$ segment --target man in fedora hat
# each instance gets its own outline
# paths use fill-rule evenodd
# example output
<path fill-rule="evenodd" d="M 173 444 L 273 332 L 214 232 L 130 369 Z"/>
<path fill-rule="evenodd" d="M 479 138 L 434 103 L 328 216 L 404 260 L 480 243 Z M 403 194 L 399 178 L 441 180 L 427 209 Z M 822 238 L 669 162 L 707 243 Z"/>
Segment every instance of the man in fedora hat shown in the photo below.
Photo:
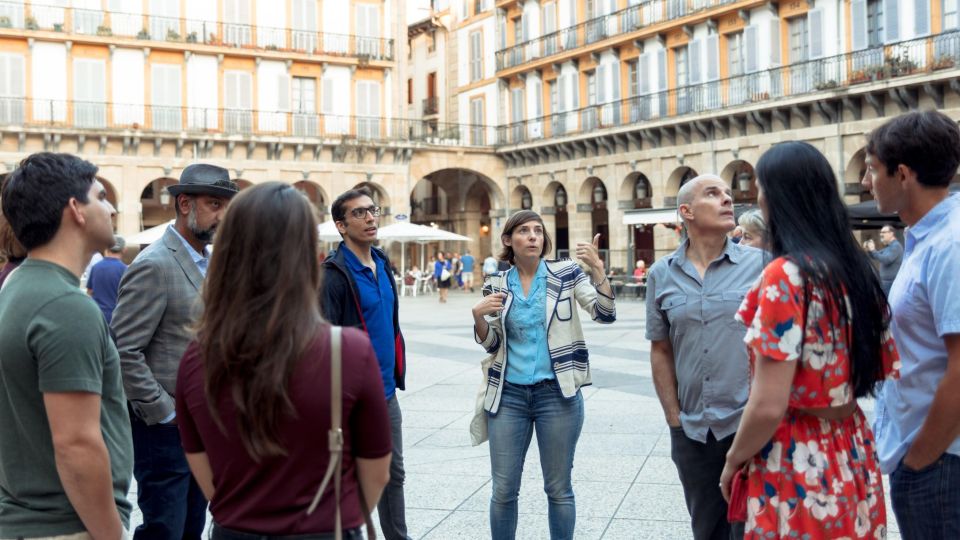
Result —
<path fill-rule="evenodd" d="M 208 164 L 193 164 L 183 170 L 179 183 L 168 188 L 175 201 L 176 219 L 159 240 L 149 246 L 136 257 L 122 278 L 112 322 L 120 355 L 125 389 L 130 408 L 135 457 L 134 474 L 138 484 L 138 503 L 143 515 L 143 524 L 133 533 L 136 540 L 177 538 L 200 539 L 205 525 L 206 500 L 192 477 L 181 446 L 176 420 L 174 400 L 176 376 L 180 360 L 190 340 L 189 328 L 198 313 L 199 292 L 207 269 L 209 245 L 229 201 L 239 190 L 226 169 Z"/>

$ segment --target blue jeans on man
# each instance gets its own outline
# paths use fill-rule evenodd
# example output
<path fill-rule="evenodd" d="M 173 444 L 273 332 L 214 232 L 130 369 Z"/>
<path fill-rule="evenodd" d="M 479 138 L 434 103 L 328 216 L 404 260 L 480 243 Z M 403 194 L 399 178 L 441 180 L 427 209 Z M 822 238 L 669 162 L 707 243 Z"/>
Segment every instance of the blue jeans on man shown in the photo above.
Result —
<path fill-rule="evenodd" d="M 915 540 L 960 538 L 960 514 L 956 510 L 960 505 L 960 457 L 952 454 L 944 454 L 933 463 L 917 471 L 910 470 L 903 465 L 902 461 L 890 475 L 890 488 L 891 502 L 903 540 Z"/>
<path fill-rule="evenodd" d="M 535 429 L 537 436 L 545 490 L 548 500 L 548 517 L 551 540 L 573 539 L 576 516 L 575 501 L 571 478 L 576 445 L 583 425 L 584 409 L 582 395 L 578 392 L 574 398 L 564 398 L 555 379 L 549 379 L 533 385 L 516 385 L 505 381 L 498 413 L 488 416 L 488 428 L 493 490 L 490 506 L 491 536 L 493 540 L 511 540 L 515 538 L 518 518 L 518 499 L 524 461 Z"/>
<path fill-rule="evenodd" d="M 181 443 L 176 423 L 148 425 L 130 410 L 134 449 L 134 476 L 137 482 L 138 499 L 137 503 L 143 515 L 143 523 L 134 532 L 134 540 L 167 540 L 171 539 L 200 540 L 206 523 L 207 511 L 207 501 L 191 473 Z"/>

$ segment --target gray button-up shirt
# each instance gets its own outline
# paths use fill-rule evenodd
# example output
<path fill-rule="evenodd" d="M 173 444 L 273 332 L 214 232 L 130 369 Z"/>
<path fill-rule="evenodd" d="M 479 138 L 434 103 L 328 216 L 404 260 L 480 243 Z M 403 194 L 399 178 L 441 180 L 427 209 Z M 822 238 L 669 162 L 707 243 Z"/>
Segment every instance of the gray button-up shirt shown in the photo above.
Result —
<path fill-rule="evenodd" d="M 746 293 L 761 274 L 764 264 L 764 254 L 761 250 L 736 244 L 728 240 L 722 255 L 710 263 L 702 280 L 693 264 L 685 257 L 689 241 L 685 242 L 672 254 L 656 262 L 648 271 L 646 305 L 646 338 L 652 341 L 669 339 L 673 348 L 681 412 L 680 419 L 686 436 L 704 443 L 710 430 L 718 440 L 735 433 L 748 395 L 749 383 L 747 350 L 743 340 L 746 330 L 734 317 Z"/>

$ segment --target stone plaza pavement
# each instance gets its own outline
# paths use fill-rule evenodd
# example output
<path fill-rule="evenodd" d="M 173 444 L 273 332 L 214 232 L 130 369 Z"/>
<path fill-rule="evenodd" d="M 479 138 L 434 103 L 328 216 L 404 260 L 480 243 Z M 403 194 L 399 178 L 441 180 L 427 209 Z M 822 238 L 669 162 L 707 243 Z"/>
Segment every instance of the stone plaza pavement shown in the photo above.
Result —
<path fill-rule="evenodd" d="M 670 437 L 652 383 L 648 341 L 644 340 L 644 303 L 631 299 L 621 299 L 617 305 L 618 322 L 608 326 L 594 323 L 580 311 L 591 360 L 593 385 L 582 390 L 585 401 L 585 423 L 577 448 L 573 475 L 577 506 L 576 539 L 692 539 L 681 487 L 670 453 Z M 437 295 L 401 298 L 401 326 L 407 343 L 408 361 L 407 391 L 398 393 L 403 414 L 407 515 L 410 537 L 417 539 L 489 539 L 488 505 L 491 489 L 487 443 L 472 448 L 468 428 L 481 378 L 479 364 L 485 353 L 473 340 L 470 308 L 481 296 L 452 290 L 447 304 L 438 304 Z M 518 539 L 549 539 L 546 496 L 543 491 L 537 447 L 534 439 L 526 458 L 520 495 Z M 889 538 L 899 539 L 893 514 L 888 510 Z M 136 508 L 132 528 L 141 520 Z M 873 403 L 863 403 L 869 415 Z"/>

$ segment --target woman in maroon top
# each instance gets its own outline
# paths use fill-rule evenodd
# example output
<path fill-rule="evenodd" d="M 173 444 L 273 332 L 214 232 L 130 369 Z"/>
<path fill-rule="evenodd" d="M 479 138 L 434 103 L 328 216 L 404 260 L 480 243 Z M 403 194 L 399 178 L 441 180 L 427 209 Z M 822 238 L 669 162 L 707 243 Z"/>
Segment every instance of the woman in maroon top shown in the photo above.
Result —
<path fill-rule="evenodd" d="M 203 291 L 204 311 L 197 327 L 197 340 L 187 349 L 179 368 L 175 398 L 178 425 L 191 471 L 210 502 L 214 521 L 213 539 L 224 540 L 298 535 L 302 538 L 333 538 L 335 503 L 330 485 L 314 513 L 306 514 L 329 462 L 327 434 L 330 427 L 330 386 L 329 325 L 322 320 L 317 303 L 319 279 L 317 224 L 312 205 L 287 183 L 271 182 L 247 189 L 233 200 L 218 233 Z M 374 508 L 389 477 L 391 449 L 390 426 L 376 357 L 365 333 L 354 329 L 343 329 L 342 372 L 344 454 L 342 471 L 341 508 L 345 538 L 360 538 L 360 526 L 365 522 L 360 497 L 365 497 L 366 508 Z"/>

